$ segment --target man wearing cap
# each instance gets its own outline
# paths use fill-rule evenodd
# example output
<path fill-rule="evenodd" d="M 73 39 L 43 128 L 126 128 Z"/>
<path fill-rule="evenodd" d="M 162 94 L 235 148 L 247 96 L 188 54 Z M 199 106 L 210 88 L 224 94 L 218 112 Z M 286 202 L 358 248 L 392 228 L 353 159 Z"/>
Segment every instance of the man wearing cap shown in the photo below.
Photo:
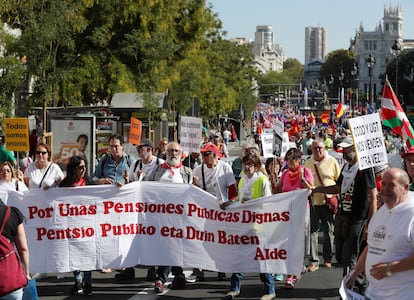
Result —
<path fill-rule="evenodd" d="M 128 176 L 129 182 L 146 180 L 154 169 L 159 165 L 164 163 L 164 160 L 153 155 L 153 144 L 151 140 L 147 139 L 142 139 L 139 145 L 136 146 L 137 154 L 139 159 L 133 163 L 130 167 L 128 171 Z M 130 267 L 123 270 L 118 274 L 115 275 L 115 279 L 119 281 L 130 280 L 135 277 L 135 272 L 133 267 Z M 156 278 L 155 267 L 149 267 L 147 274 L 147 280 L 153 281 Z"/>
<path fill-rule="evenodd" d="M 318 245 L 318 234 L 319 222 L 321 222 L 323 231 L 323 249 L 324 267 L 331 267 L 331 260 L 333 255 L 334 235 L 334 215 L 326 204 L 329 198 L 337 196 L 318 193 L 314 193 L 312 199 L 312 206 L 310 215 L 311 219 L 311 234 L 310 238 L 311 244 L 310 248 L 311 252 L 310 265 L 306 268 L 312 272 L 318 270 L 319 266 Z M 311 146 L 312 155 L 303 165 L 311 170 L 317 186 L 328 186 L 336 184 L 341 170 L 336 159 L 328 154 L 323 140 L 314 140 Z"/>
<path fill-rule="evenodd" d="M 343 267 L 343 275 L 345 276 L 355 265 L 359 252 L 358 240 L 367 222 L 376 211 L 377 197 L 376 183 L 373 173 L 371 169 L 359 170 L 359 167 L 353 141 L 351 136 L 346 136 L 338 146 L 343 147 L 343 157 L 346 162 L 335 185 L 327 186 L 318 186 L 313 189 L 312 194 L 318 193 L 331 194 L 340 194 L 340 206 L 338 214 L 335 219 L 335 237 L 336 259 Z"/>
<path fill-rule="evenodd" d="M 147 139 L 142 139 L 139 145 L 136 146 L 138 156 L 138 160 L 132 165 L 128 171 L 129 177 L 129 182 L 135 181 L 139 181 L 146 180 L 154 169 L 159 165 L 164 163 L 164 160 L 153 155 L 153 144 L 151 140 Z"/>
<path fill-rule="evenodd" d="M 193 171 L 193 184 L 195 185 L 216 197 L 220 204 L 229 200 L 232 201 L 236 200 L 237 196 L 237 188 L 234 174 L 230 165 L 218 159 L 218 148 L 212 143 L 205 143 L 200 151 L 202 156 L 202 164 L 196 167 Z M 204 281 L 204 274 L 201 270 L 200 272 L 195 272 L 199 281 Z M 217 280 L 223 280 L 225 277 L 225 273 L 218 273 Z"/>

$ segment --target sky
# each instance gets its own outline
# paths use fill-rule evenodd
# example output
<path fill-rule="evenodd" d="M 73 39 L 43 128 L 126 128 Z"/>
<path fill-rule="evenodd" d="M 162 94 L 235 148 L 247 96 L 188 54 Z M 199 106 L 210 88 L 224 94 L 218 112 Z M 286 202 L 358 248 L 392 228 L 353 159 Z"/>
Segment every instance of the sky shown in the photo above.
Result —
<path fill-rule="evenodd" d="M 346 1 L 336 0 L 206 0 L 212 7 L 213 12 L 217 13 L 217 17 L 222 21 L 223 28 L 227 33 L 226 38 L 244 37 L 253 41 L 257 25 L 272 25 L 275 38 L 275 42 L 283 48 L 286 58 L 295 58 L 304 64 L 305 28 L 309 26 L 326 28 L 328 33 L 328 52 L 339 49 L 349 49 L 350 39 L 354 37 L 362 22 L 365 31 L 373 31 L 382 21 L 385 5 L 395 7 L 401 5 L 403 17 L 403 39 L 414 39 L 414 0 L 350 0 Z"/>

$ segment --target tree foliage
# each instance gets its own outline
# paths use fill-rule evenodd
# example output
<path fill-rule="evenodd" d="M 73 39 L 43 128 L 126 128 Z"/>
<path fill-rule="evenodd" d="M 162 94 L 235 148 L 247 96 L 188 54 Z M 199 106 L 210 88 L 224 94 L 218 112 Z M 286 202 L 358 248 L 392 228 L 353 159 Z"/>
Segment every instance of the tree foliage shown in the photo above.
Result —
<path fill-rule="evenodd" d="M 170 106 L 182 113 L 188 110 L 195 96 L 201 100 L 202 115 L 209 116 L 237 108 L 246 89 L 250 88 L 256 72 L 251 68 L 252 56 L 250 49 L 246 46 L 239 46 L 224 40 L 220 21 L 204 0 L 178 0 L 174 1 L 156 0 L 120 0 L 108 1 L 86 0 L 73 1 L 67 0 L 0 0 L 0 12 L 3 20 L 15 28 L 19 28 L 22 32 L 21 37 L 8 45 L 9 55 L 17 57 L 27 56 L 26 73 L 28 78 L 34 78 L 34 90 L 27 105 L 40 105 L 45 99 L 48 105 L 56 104 L 65 106 L 94 104 L 105 101 L 109 102 L 115 92 L 137 92 L 152 93 L 169 91 Z"/>
<path fill-rule="evenodd" d="M 344 77 L 342 81 L 342 87 L 348 88 L 352 87 L 352 81 L 353 79 L 351 73 L 353 66 L 354 61 L 353 52 L 343 49 L 338 49 L 340 50 L 335 50 L 329 53 L 326 59 L 325 63 L 322 64 L 319 75 L 321 83 L 328 82 L 331 78 L 331 74 L 334 80 L 330 88 L 335 91 L 340 87 L 341 83 L 339 79 L 342 69 Z"/>
<path fill-rule="evenodd" d="M 390 83 L 395 91 L 398 95 L 400 102 L 406 106 L 414 106 L 414 50 L 410 49 L 409 50 L 405 50 L 388 62 L 386 69 L 386 74 Z M 398 92 L 397 89 L 396 78 L 398 78 Z M 397 59 L 398 61 L 398 74 L 396 74 L 397 70 Z"/>

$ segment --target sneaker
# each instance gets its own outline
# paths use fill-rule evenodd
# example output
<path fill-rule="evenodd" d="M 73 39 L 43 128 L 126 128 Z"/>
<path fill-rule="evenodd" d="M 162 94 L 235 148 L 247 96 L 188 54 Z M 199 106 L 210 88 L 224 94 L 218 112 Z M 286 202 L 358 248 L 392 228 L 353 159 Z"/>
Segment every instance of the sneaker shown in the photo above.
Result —
<path fill-rule="evenodd" d="M 295 284 L 295 282 L 292 276 L 288 276 L 285 282 L 284 287 L 286 289 L 293 289 Z"/>
<path fill-rule="evenodd" d="M 217 281 L 222 281 L 226 280 L 226 274 L 222 272 L 218 272 L 217 277 Z"/>
<path fill-rule="evenodd" d="M 284 279 L 284 275 L 282 274 L 275 274 L 274 276 L 274 280 L 277 281 L 283 281 Z"/>
<path fill-rule="evenodd" d="M 311 264 L 307 266 L 307 271 L 309 272 L 313 272 L 318 270 L 319 269 L 319 265 L 315 263 L 311 263 Z"/>
<path fill-rule="evenodd" d="M 174 290 L 183 289 L 185 287 L 186 281 L 185 276 L 182 274 L 178 275 L 176 275 L 173 280 L 171 284 L 171 289 Z"/>
<path fill-rule="evenodd" d="M 157 293 L 163 293 L 164 289 L 164 285 L 160 280 L 156 280 L 158 281 L 155 281 L 154 291 Z"/>
<path fill-rule="evenodd" d="M 72 288 L 70 294 L 73 295 L 78 295 L 83 293 L 82 284 L 76 282 Z"/>
<path fill-rule="evenodd" d="M 233 299 L 239 295 L 241 293 L 238 291 L 230 291 L 222 298 L 220 299 L 225 300 L 229 300 Z"/>
<path fill-rule="evenodd" d="M 262 300 L 271 300 L 275 298 L 276 298 L 276 294 L 274 293 L 272 294 L 267 294 L 262 296 L 261 299 Z"/>
<path fill-rule="evenodd" d="M 124 281 L 131 280 L 135 278 L 135 272 L 134 268 L 127 268 L 123 270 L 120 273 L 115 275 L 115 279 L 118 281 Z"/>
<path fill-rule="evenodd" d="M 203 270 L 198 268 L 194 268 L 192 273 L 191 276 L 195 276 L 197 282 L 198 281 L 203 282 L 205 281 L 205 277 L 204 272 Z"/>
<path fill-rule="evenodd" d="M 92 288 L 91 284 L 85 284 L 83 288 L 83 296 L 86 297 L 91 296 L 92 294 Z"/>
<path fill-rule="evenodd" d="M 331 268 L 332 267 L 332 263 L 330 261 L 326 261 L 323 263 L 323 267 L 326 268 Z"/>
<path fill-rule="evenodd" d="M 156 270 L 155 266 L 152 266 L 148 268 L 146 278 L 147 281 L 155 281 L 156 279 Z"/>

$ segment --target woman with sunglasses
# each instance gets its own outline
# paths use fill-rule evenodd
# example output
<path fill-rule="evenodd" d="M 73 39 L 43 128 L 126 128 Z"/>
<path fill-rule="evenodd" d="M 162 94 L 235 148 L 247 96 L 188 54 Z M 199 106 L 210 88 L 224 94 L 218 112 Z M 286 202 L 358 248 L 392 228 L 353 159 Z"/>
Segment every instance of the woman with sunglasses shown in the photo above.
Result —
<path fill-rule="evenodd" d="M 67 174 L 58 187 L 73 187 L 89 185 L 94 183 L 89 179 L 86 170 L 86 160 L 79 156 L 72 156 L 67 165 Z M 92 294 L 91 277 L 91 271 L 80 271 L 78 270 L 73 272 L 74 276 L 75 283 L 70 293 L 73 295 L 83 294 L 85 296 L 89 296 Z"/>
<path fill-rule="evenodd" d="M 295 190 L 302 189 L 306 188 L 312 190 L 314 183 L 314 178 L 310 169 L 302 166 L 301 163 L 302 153 L 299 149 L 295 148 L 290 148 L 285 155 L 285 160 L 287 167 L 283 172 L 278 183 L 276 187 L 276 193 L 287 192 Z M 287 275 L 284 287 L 287 289 L 293 289 L 296 282 L 300 279 L 295 275 Z M 309 205 L 309 201 L 306 216 L 305 235 L 306 241 L 306 245 L 309 245 L 310 241 L 309 224 L 310 216 Z M 306 248 L 309 249 L 309 246 Z"/>
<path fill-rule="evenodd" d="M 22 192 L 28 190 L 26 186 L 23 181 L 23 173 L 18 169 L 15 173 L 10 162 L 2 162 L 0 165 L 0 200 L 7 204 L 7 197 L 9 191 L 20 191 Z"/>
<path fill-rule="evenodd" d="M 51 187 L 55 187 L 58 186 L 64 177 L 63 172 L 57 164 L 50 162 L 50 158 L 51 154 L 50 146 L 44 143 L 40 143 L 36 146 L 35 153 L 35 162 L 29 165 L 26 169 L 24 173 L 24 181 L 26 185 L 29 189 L 36 188 L 42 188 L 46 190 Z"/>

